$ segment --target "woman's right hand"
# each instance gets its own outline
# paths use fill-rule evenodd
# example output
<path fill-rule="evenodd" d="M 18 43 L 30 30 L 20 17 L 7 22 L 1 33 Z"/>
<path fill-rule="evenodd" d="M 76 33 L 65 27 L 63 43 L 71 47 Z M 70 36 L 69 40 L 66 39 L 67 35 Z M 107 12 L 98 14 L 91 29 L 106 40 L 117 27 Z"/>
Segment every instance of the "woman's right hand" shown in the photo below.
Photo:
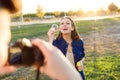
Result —
<path fill-rule="evenodd" d="M 55 32 L 54 28 L 51 27 L 48 32 L 47 34 L 49 39 L 49 42 L 52 43 L 54 38 Z"/>

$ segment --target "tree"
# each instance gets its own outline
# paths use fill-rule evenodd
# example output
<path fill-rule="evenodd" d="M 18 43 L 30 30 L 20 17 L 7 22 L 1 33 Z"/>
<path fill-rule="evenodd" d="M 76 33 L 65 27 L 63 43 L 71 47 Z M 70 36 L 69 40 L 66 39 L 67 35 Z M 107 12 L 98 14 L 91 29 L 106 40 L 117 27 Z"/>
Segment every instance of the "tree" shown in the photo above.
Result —
<path fill-rule="evenodd" d="M 84 13 L 82 9 L 79 9 L 76 13 L 77 16 L 82 16 Z"/>
<path fill-rule="evenodd" d="M 38 5 L 36 12 L 36 15 L 41 18 L 43 18 L 45 14 L 42 7 Z"/>
<path fill-rule="evenodd" d="M 87 11 L 85 15 L 88 16 L 96 16 L 96 12 L 91 10 L 90 10 L 88 11 Z"/>
<path fill-rule="evenodd" d="M 52 13 L 56 16 L 54 17 L 56 17 L 60 16 L 61 12 L 60 11 L 56 11 Z"/>
<path fill-rule="evenodd" d="M 112 2 L 108 7 L 109 14 L 110 13 L 115 14 L 118 10 L 118 6 L 116 5 Z"/>
<path fill-rule="evenodd" d="M 97 15 L 101 15 L 99 16 L 106 15 L 107 14 L 105 10 L 102 8 L 101 8 L 97 11 Z"/>
<path fill-rule="evenodd" d="M 37 17 L 36 14 L 32 13 L 28 13 L 30 14 L 24 14 L 23 17 L 31 17 L 29 18 Z"/>
<path fill-rule="evenodd" d="M 75 12 L 71 10 L 70 9 L 67 13 L 68 16 L 74 16 L 75 14 Z"/>
<path fill-rule="evenodd" d="M 23 22 L 23 16 L 22 12 L 14 14 L 11 15 L 12 21 L 18 21 Z"/>
<path fill-rule="evenodd" d="M 118 13 L 120 13 L 120 7 L 118 10 Z"/>

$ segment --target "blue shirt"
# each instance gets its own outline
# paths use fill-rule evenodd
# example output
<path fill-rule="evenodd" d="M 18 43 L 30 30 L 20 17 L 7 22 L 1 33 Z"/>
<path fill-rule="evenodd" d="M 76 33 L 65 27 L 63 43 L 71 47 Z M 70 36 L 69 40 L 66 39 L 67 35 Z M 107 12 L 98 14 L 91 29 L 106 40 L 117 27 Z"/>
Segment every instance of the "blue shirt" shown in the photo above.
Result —
<path fill-rule="evenodd" d="M 84 45 L 83 47 L 84 44 L 82 40 L 77 40 L 79 41 L 75 40 L 72 40 L 72 49 L 74 57 L 75 64 L 82 59 L 85 55 L 84 50 Z M 66 56 L 68 45 L 66 41 L 62 38 L 60 39 L 56 39 L 53 41 L 53 45 L 60 49 L 63 53 L 65 56 Z"/>

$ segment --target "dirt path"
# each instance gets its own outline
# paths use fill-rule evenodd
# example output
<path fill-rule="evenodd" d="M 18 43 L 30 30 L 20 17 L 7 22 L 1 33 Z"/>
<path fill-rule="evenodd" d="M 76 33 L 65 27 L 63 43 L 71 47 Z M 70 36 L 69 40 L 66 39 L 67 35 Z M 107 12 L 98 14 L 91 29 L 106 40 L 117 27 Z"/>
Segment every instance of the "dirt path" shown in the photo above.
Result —
<path fill-rule="evenodd" d="M 94 49 L 94 45 L 97 51 L 98 52 L 102 52 L 100 53 L 105 52 L 120 52 L 120 48 L 119 50 L 120 46 L 120 22 L 116 22 L 112 23 L 109 25 L 106 26 L 110 26 L 100 31 L 96 32 L 90 32 L 89 35 L 85 36 L 82 36 L 85 42 L 85 44 L 86 52 L 90 50 L 93 50 Z"/>

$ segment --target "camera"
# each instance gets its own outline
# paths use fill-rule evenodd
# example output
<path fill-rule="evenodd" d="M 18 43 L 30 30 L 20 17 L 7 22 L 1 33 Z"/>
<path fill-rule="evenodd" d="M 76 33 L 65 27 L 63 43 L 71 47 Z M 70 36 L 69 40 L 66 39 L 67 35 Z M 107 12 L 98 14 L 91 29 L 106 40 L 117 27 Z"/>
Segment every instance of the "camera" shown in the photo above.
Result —
<path fill-rule="evenodd" d="M 9 46 L 8 51 L 9 55 L 8 56 L 8 62 L 10 65 L 19 66 L 32 66 L 33 65 L 42 66 L 44 61 L 44 57 L 42 53 L 37 47 L 32 45 L 30 40 L 25 38 L 18 40 L 11 45 Z"/>

